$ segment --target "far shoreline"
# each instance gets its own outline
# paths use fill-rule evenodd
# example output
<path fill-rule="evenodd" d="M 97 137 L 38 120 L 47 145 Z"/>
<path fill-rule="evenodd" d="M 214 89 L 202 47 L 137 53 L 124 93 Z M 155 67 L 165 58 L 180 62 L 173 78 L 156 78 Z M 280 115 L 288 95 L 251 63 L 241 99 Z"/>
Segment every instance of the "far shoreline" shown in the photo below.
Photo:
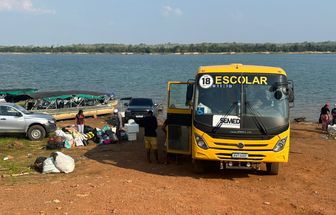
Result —
<path fill-rule="evenodd" d="M 190 52 L 180 53 L 182 52 L 174 53 L 144 53 L 122 52 L 117 52 L 113 53 L 109 52 L 59 52 L 0 52 L 0 55 L 28 55 L 32 54 L 45 55 L 171 55 L 178 56 L 189 55 L 193 56 L 202 55 L 243 55 L 256 54 L 267 55 L 272 54 L 270 55 L 287 54 L 300 54 L 304 55 L 315 54 L 332 54 L 330 55 L 336 54 L 336 52 L 328 52 L 330 51 L 324 52 L 307 51 L 303 52 L 213 52 L 209 53 L 195 52 Z"/>

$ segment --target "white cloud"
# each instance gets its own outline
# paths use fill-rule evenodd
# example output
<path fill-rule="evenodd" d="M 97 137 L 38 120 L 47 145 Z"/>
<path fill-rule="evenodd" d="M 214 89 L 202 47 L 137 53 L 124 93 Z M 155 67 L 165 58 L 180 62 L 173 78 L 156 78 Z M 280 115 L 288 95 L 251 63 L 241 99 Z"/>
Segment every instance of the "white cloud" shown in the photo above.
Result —
<path fill-rule="evenodd" d="M 55 14 L 55 12 L 54 10 L 39 8 L 34 7 L 32 0 L 0 0 L 0 11 L 17 11 L 30 13 L 41 14 Z"/>
<path fill-rule="evenodd" d="M 179 8 L 174 8 L 170 6 L 165 6 L 164 5 L 162 14 L 165 16 L 181 16 L 183 13 L 181 9 Z"/>

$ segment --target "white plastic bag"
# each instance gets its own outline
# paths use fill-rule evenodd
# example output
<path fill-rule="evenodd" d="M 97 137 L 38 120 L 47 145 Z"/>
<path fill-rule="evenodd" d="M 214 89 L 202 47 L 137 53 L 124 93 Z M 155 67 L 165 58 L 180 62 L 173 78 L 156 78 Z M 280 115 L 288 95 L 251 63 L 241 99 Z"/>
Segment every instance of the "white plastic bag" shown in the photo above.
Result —
<path fill-rule="evenodd" d="M 61 172 L 68 173 L 73 172 L 75 167 L 75 163 L 73 158 L 69 156 L 64 154 L 61 152 L 54 152 L 58 155 L 55 156 L 55 161 L 54 161 L 56 168 L 58 168 Z"/>
<path fill-rule="evenodd" d="M 63 131 L 59 129 L 55 131 L 56 136 L 59 136 L 64 137 L 62 136 L 66 135 L 64 131 L 63 133 Z"/>
<path fill-rule="evenodd" d="M 47 158 L 45 161 L 44 159 L 43 166 L 43 172 L 41 173 L 60 173 L 60 172 L 59 168 L 58 170 L 54 163 L 54 159 L 51 157 Z"/>
<path fill-rule="evenodd" d="M 71 134 L 68 134 L 64 132 L 61 130 L 56 130 L 55 132 L 56 136 L 64 137 L 65 139 L 70 141 L 74 139 L 73 138 Z"/>
<path fill-rule="evenodd" d="M 328 133 L 332 135 L 335 135 L 336 133 L 336 124 L 334 125 L 329 125 L 328 128 Z"/>
<path fill-rule="evenodd" d="M 75 143 L 77 147 L 80 146 L 84 146 L 83 142 L 81 137 L 76 137 L 74 140 Z"/>

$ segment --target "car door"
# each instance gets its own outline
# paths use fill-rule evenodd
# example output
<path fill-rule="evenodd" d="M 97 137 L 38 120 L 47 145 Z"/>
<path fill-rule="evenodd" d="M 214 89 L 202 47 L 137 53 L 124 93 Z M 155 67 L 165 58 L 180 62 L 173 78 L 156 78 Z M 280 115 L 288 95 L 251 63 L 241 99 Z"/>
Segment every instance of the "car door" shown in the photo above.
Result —
<path fill-rule="evenodd" d="M 166 123 L 167 125 L 167 135 L 166 140 L 168 153 L 187 154 L 191 154 L 191 126 L 192 122 L 191 113 L 191 107 L 186 102 L 186 96 L 187 88 L 190 83 L 186 82 L 168 82 L 168 102 Z"/>
<path fill-rule="evenodd" d="M 23 116 L 21 112 L 20 112 L 14 108 L 9 106 L 3 105 L 4 106 L 0 106 L 0 131 L 3 132 L 9 132 L 7 133 L 16 132 L 25 132 L 25 121 Z"/>

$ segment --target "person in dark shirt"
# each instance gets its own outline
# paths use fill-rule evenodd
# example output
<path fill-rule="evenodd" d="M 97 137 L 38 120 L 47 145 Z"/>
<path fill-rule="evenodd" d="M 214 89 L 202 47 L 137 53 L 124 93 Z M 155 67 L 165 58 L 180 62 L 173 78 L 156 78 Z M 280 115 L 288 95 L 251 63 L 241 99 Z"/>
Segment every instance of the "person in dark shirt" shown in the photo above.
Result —
<path fill-rule="evenodd" d="M 146 150 L 147 156 L 147 160 L 149 163 L 151 162 L 150 155 L 151 150 L 155 151 L 154 152 L 155 158 L 157 163 L 159 163 L 158 154 L 157 139 L 157 135 L 156 130 L 158 126 L 157 119 L 153 114 L 152 110 L 151 112 L 150 110 L 148 113 L 148 116 L 144 117 L 143 125 L 144 127 L 144 143 Z"/>
<path fill-rule="evenodd" d="M 78 114 L 77 114 L 75 119 L 75 123 L 79 132 L 83 134 L 84 132 L 84 119 L 85 117 L 83 113 L 83 110 L 79 110 Z"/>
<path fill-rule="evenodd" d="M 328 103 L 324 105 L 321 109 L 321 115 L 322 127 L 322 131 L 326 131 L 326 133 L 328 129 L 328 125 L 330 121 L 330 115 L 329 117 L 330 112 L 329 105 Z"/>
<path fill-rule="evenodd" d="M 332 124 L 335 125 L 336 123 L 336 105 L 335 103 L 334 107 L 331 112 L 332 118 Z"/>

